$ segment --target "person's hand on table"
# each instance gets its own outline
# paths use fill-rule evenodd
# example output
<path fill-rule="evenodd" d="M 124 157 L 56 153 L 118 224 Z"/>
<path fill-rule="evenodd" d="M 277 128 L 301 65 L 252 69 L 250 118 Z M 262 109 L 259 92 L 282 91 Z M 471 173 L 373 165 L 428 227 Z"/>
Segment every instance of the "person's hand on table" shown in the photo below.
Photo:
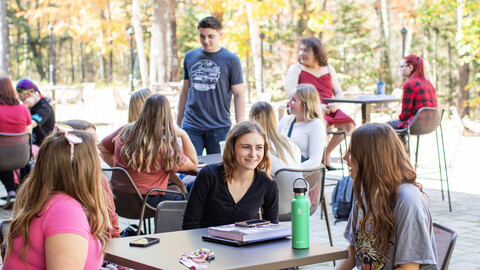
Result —
<path fill-rule="evenodd" d="M 327 107 L 330 111 L 329 113 L 335 113 L 337 110 L 337 105 L 334 103 L 330 103 L 326 105 Z"/>

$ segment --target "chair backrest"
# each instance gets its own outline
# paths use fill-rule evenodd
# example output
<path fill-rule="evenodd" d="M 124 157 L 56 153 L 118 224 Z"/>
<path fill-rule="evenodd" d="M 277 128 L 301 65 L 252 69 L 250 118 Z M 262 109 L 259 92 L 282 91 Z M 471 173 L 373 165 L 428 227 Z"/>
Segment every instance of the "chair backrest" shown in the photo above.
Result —
<path fill-rule="evenodd" d="M 310 209 L 310 216 L 316 211 L 324 197 L 324 192 L 325 170 L 324 166 L 320 165 L 318 168 L 306 169 L 282 168 L 275 172 L 275 179 L 277 182 L 279 189 L 279 221 L 289 221 L 291 218 L 291 202 L 293 198 L 293 183 L 298 177 L 302 177 L 309 183 L 309 195 L 311 204 Z"/>
<path fill-rule="evenodd" d="M 422 107 L 416 114 L 413 120 L 409 126 L 409 131 L 411 135 L 421 135 L 428 134 L 436 130 L 441 123 L 443 115 L 444 108 L 440 107 Z"/>
<path fill-rule="evenodd" d="M 161 233 L 166 232 L 177 231 L 182 230 L 182 225 L 184 212 L 187 204 L 187 200 L 183 200 L 181 201 L 162 201 L 157 207 L 155 219 L 155 233 Z"/>
<path fill-rule="evenodd" d="M 0 133 L 0 171 L 9 171 L 25 167 L 28 163 L 31 157 L 31 149 L 32 143 L 31 138 L 31 134 L 27 132 L 23 133 L 10 134 L 6 133 Z"/>
<path fill-rule="evenodd" d="M 438 261 L 441 270 L 445 270 L 448 269 L 449 264 L 457 238 L 459 235 L 459 233 L 445 227 L 436 223 L 433 223 L 434 231 L 434 235 L 436 244 Z"/>
<path fill-rule="evenodd" d="M 104 175 L 108 177 L 110 175 L 110 181 L 112 188 L 112 192 L 114 196 L 114 201 L 116 209 L 117 214 L 122 217 L 132 219 L 140 219 L 141 213 L 143 206 L 143 198 L 141 194 L 137 188 L 133 180 L 129 174 L 124 168 L 116 167 L 111 168 L 103 168 Z M 152 217 L 154 216 L 155 212 L 147 207 L 145 211 L 145 218 Z M 107 173 L 107 172 L 111 172 L 111 174 Z"/>
<path fill-rule="evenodd" d="M 7 234 L 10 227 L 10 225 L 12 221 L 11 219 L 0 220 L 0 231 L 1 229 L 0 241 L 1 247 L 0 246 L 1 253 L 1 257 L 3 261 L 6 251 L 6 245 L 3 245 L 4 239 L 6 239 Z"/>

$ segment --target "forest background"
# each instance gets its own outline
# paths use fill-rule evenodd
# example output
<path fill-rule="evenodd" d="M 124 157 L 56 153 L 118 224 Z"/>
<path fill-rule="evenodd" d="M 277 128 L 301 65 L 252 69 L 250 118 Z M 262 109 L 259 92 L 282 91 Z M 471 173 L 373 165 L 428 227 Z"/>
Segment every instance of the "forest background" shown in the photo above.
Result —
<path fill-rule="evenodd" d="M 95 82 L 99 85 L 128 87 L 132 54 L 133 80 L 136 88 L 181 81 L 183 57 L 188 50 L 199 47 L 196 25 L 201 18 L 212 15 L 221 20 L 224 26 L 221 44 L 241 58 L 249 101 L 262 92 L 271 93 L 274 100 L 285 98 L 284 77 L 289 65 L 296 62 L 299 39 L 314 36 L 321 39 L 328 52 L 329 62 L 338 72 L 344 90 L 375 92 L 377 81 L 386 81 L 386 93 L 403 86 L 399 68 L 403 55 L 416 54 L 425 59 L 427 77 L 435 87 L 441 104 L 458 106 L 460 114 L 480 118 L 480 2 L 472 0 L 316 0 L 136 0 L 128 1 L 106 0 L 0 0 L 0 74 L 9 76 L 14 80 L 27 76 L 46 85 L 50 79 L 49 66 L 51 57 L 55 84 L 79 85 L 83 82 Z"/>

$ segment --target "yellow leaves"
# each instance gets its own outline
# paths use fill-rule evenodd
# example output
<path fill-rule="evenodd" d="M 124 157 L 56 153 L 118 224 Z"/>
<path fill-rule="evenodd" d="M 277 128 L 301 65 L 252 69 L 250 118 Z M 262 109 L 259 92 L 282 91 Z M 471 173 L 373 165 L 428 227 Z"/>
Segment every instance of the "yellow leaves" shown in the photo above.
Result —
<path fill-rule="evenodd" d="M 324 31 L 326 28 L 326 26 L 332 23 L 332 16 L 329 12 L 325 11 L 323 11 L 313 16 L 311 16 L 307 24 L 307 27 L 314 32 L 318 33 Z"/>

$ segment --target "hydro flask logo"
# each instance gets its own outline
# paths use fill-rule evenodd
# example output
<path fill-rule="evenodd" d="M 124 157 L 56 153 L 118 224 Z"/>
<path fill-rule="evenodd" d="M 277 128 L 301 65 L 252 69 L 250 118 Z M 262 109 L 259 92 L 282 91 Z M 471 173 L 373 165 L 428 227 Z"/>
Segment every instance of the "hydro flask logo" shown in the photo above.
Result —
<path fill-rule="evenodd" d="M 297 214 L 300 215 L 302 214 L 302 209 L 300 208 L 297 209 Z"/>

